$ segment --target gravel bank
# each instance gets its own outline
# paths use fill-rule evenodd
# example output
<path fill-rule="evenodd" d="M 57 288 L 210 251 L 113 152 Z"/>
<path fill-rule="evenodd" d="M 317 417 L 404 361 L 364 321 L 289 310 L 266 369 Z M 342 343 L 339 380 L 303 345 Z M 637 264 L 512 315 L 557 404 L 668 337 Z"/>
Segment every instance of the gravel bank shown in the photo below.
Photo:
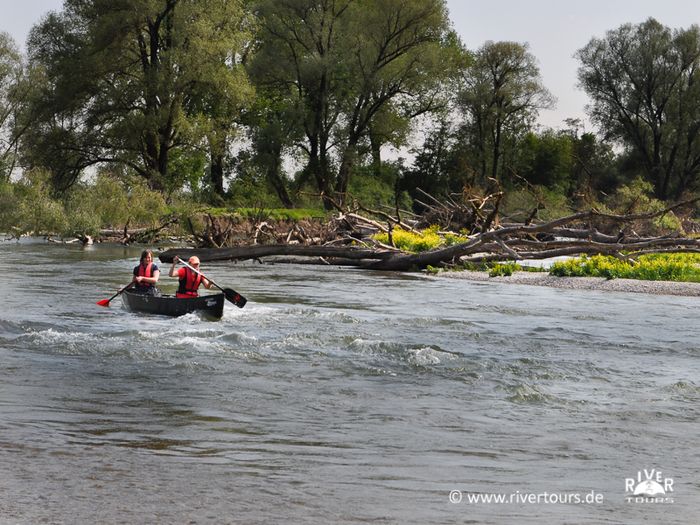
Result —
<path fill-rule="evenodd" d="M 556 277 L 543 272 L 516 272 L 510 277 L 489 277 L 487 272 L 462 271 L 460 272 L 439 272 L 439 277 L 458 279 L 464 279 L 483 282 L 519 284 L 524 285 L 545 286 L 568 289 L 585 290 L 593 290 L 640 293 L 662 295 L 693 296 L 700 296 L 700 283 L 693 283 L 662 281 L 648 281 L 625 279 L 618 279 L 608 280 L 604 278 L 590 277 Z"/>

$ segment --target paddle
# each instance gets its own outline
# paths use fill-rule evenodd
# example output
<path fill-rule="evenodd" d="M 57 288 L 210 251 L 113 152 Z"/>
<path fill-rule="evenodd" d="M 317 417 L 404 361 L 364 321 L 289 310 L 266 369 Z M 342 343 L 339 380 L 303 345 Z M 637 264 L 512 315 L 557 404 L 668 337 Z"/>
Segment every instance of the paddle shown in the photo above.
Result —
<path fill-rule="evenodd" d="M 227 300 L 234 304 L 239 308 L 243 308 L 247 302 L 247 299 L 238 293 L 234 290 L 230 288 L 225 289 L 220 286 L 208 277 L 207 277 L 196 269 L 178 257 L 178 262 L 182 263 L 185 266 L 201 276 L 203 278 L 207 279 L 211 284 L 215 286 L 223 292 Z"/>
<path fill-rule="evenodd" d="M 96 303 L 97 305 L 105 307 L 109 307 L 109 303 L 115 298 L 127 289 L 131 287 L 134 283 L 135 282 L 132 282 L 127 285 L 119 290 L 118 292 L 108 299 L 104 299 L 97 302 Z"/>

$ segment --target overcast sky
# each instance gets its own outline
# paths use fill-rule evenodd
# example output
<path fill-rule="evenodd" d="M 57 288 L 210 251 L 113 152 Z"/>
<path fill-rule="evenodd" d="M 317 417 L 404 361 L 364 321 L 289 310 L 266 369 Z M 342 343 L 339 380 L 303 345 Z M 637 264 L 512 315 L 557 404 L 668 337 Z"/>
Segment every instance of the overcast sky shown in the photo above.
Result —
<path fill-rule="evenodd" d="M 540 121 L 544 126 L 561 127 L 565 118 L 583 118 L 587 97 L 576 88 L 577 61 L 572 56 L 593 37 L 602 37 L 607 30 L 616 28 L 624 23 L 640 23 L 652 16 L 671 28 L 686 28 L 693 24 L 700 24 L 700 2 L 687 0 L 588 0 L 584 2 L 569 0 L 502 0 L 495 2 L 480 0 L 447 0 L 454 27 L 468 48 L 476 50 L 488 40 L 496 41 L 507 40 L 529 44 L 530 52 L 537 58 L 545 85 L 557 99 L 557 110 L 541 112 Z M 48 11 L 60 9 L 63 0 L 0 0 L 0 30 L 10 33 L 17 43 L 23 45 L 30 28 Z"/>

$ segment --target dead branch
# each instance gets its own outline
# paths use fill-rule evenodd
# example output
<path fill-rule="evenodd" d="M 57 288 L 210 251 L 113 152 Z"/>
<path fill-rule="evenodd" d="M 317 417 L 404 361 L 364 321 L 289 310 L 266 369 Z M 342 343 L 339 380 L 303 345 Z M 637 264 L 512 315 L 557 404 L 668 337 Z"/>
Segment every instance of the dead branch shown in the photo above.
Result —
<path fill-rule="evenodd" d="M 620 215 L 604 213 L 594 209 L 579 212 L 547 222 L 499 223 L 499 207 L 503 194 L 497 191 L 484 197 L 467 194 L 466 189 L 460 201 L 455 195 L 441 202 L 435 197 L 423 192 L 430 204 L 421 221 L 438 218 L 446 224 L 439 232 L 460 231 L 466 227 L 473 233 L 463 243 L 419 253 L 407 253 L 379 242 L 372 236 L 379 232 L 388 233 L 395 226 L 408 227 L 387 213 L 356 206 L 357 210 L 385 219 L 389 227 L 376 220 L 338 206 L 342 210 L 323 234 L 309 231 L 298 223 L 281 230 L 267 222 L 260 222 L 250 234 L 254 244 L 246 246 L 216 248 L 212 242 L 225 233 L 224 227 L 219 232 L 212 220 L 198 238 L 205 242 L 200 249 L 174 249 L 161 253 L 162 262 L 169 262 L 175 254 L 182 257 L 196 255 L 203 261 L 260 259 L 273 258 L 276 262 L 281 257 L 288 261 L 302 260 L 319 264 L 349 265 L 366 269 L 400 271 L 457 264 L 461 262 L 539 259 L 568 255 L 603 254 L 626 259 L 647 253 L 676 251 L 700 252 L 700 239 L 685 238 L 676 233 L 654 237 L 637 235 L 632 228 L 645 232 L 644 223 L 677 209 L 698 202 L 698 198 L 675 204 L 654 213 Z"/>

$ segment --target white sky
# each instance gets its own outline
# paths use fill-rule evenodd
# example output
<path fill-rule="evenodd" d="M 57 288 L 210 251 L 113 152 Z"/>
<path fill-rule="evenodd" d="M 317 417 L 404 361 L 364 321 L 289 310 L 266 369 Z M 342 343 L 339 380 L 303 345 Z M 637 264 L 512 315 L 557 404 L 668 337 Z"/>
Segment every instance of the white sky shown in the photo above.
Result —
<path fill-rule="evenodd" d="M 447 0 L 454 27 L 468 49 L 478 49 L 486 40 L 500 41 L 504 40 L 528 43 L 530 52 L 537 58 L 544 84 L 558 100 L 556 110 L 540 112 L 540 123 L 554 128 L 561 127 L 565 118 L 584 118 L 584 107 L 588 102 L 587 96 L 576 87 L 578 63 L 573 57 L 577 50 L 583 47 L 594 37 L 603 37 L 608 30 L 614 29 L 625 23 L 639 24 L 652 16 L 665 26 L 677 29 L 700 23 L 700 2 L 687 0 L 588 0 L 584 1 L 564 0 L 497 0 L 492 2 L 471 0 Z"/>
<path fill-rule="evenodd" d="M 687 0 L 589 0 L 585 2 L 570 0 L 447 0 L 453 25 L 467 47 L 476 50 L 488 40 L 504 40 L 528 43 L 532 54 L 537 58 L 545 85 L 558 100 L 556 110 L 542 112 L 539 123 L 552 127 L 560 127 L 565 118 L 583 118 L 587 96 L 576 88 L 577 61 L 572 56 L 593 37 L 602 37 L 607 30 L 615 28 L 624 23 L 639 23 L 652 16 L 670 28 L 686 28 L 693 24 L 700 24 L 700 2 Z M 8 32 L 19 45 L 23 46 L 30 28 L 48 11 L 61 9 L 62 0 L 0 0 L 0 31 Z"/>

